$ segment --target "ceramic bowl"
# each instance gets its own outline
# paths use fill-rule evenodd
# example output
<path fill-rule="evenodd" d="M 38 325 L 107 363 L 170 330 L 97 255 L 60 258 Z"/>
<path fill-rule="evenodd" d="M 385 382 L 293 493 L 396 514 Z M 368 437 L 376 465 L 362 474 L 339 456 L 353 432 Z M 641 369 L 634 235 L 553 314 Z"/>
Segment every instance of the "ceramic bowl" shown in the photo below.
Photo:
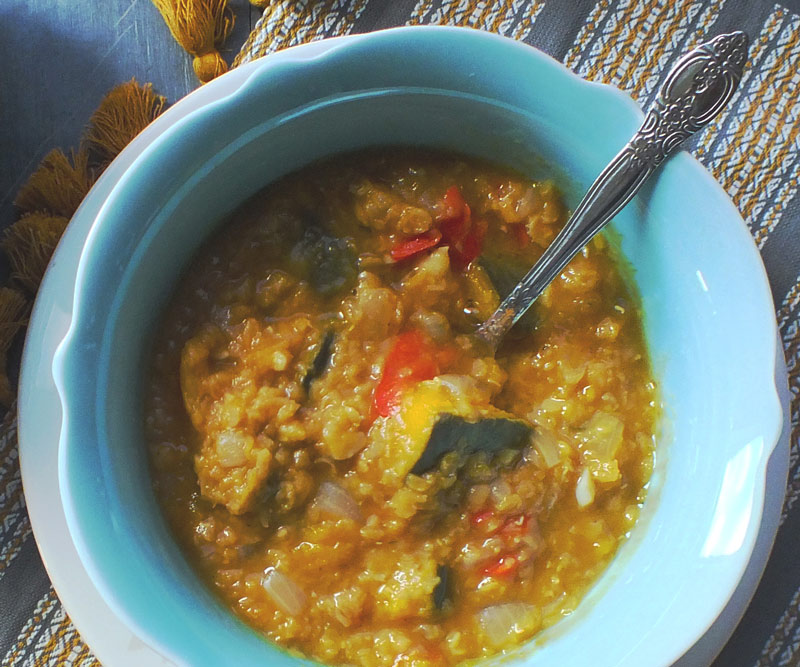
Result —
<path fill-rule="evenodd" d="M 170 535 L 152 494 L 142 434 L 140 395 L 151 333 L 178 277 L 198 247 L 225 215 L 265 184 L 320 157 L 374 145 L 405 144 L 454 149 L 529 171 L 556 168 L 571 204 L 639 125 L 642 115 L 631 99 L 614 89 L 585 82 L 548 57 L 527 46 L 476 30 L 412 27 L 339 39 L 321 54 L 298 49 L 248 65 L 248 75 L 231 91 L 223 78 L 207 85 L 226 92 L 186 114 L 163 117 L 162 131 L 131 163 L 102 203 L 80 254 L 70 328 L 56 352 L 52 370 L 63 410 L 59 449 L 59 481 L 68 527 L 83 564 L 104 599 L 141 639 L 180 665 L 293 665 L 303 661 L 274 647 L 234 617 L 199 581 Z M 765 467 L 782 427 L 774 379 L 776 332 L 770 292 L 757 251 L 735 208 L 706 171 L 686 154 L 678 154 L 615 223 L 642 297 L 646 334 L 666 409 L 657 462 L 643 514 L 631 537 L 574 614 L 503 659 L 519 665 L 583 664 L 590 653 L 592 665 L 667 665 L 680 657 L 714 621 L 735 589 L 753 549 L 764 502 Z"/>

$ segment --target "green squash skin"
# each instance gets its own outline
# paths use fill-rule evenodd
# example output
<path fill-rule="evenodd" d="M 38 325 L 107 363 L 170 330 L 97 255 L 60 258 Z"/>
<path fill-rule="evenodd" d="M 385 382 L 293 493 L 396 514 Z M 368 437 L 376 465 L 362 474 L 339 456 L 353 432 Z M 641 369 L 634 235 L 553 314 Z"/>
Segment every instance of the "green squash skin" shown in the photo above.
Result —
<path fill-rule="evenodd" d="M 444 414 L 439 416 L 432 430 L 424 451 L 411 470 L 411 474 L 420 475 L 434 468 L 442 457 L 449 452 L 456 451 L 465 456 L 480 451 L 495 453 L 508 448 L 522 449 L 528 443 L 533 432 L 533 427 L 521 420 L 502 418 L 488 418 L 475 422 L 470 422 L 456 415 Z"/>

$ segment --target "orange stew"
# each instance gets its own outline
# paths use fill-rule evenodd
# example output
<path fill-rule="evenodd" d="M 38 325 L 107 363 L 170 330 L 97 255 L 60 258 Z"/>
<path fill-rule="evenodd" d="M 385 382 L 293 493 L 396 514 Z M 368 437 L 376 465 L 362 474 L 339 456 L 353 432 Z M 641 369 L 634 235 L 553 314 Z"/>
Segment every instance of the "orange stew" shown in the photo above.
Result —
<path fill-rule="evenodd" d="M 146 431 L 155 491 L 174 534 L 199 575 L 241 618 L 278 644 L 326 663 L 356 665 L 450 665 L 510 649 L 571 612 L 609 562 L 637 519 L 653 464 L 657 398 L 635 299 L 605 238 L 596 238 L 547 290 L 494 354 L 471 335 L 559 231 L 567 213 L 552 182 L 535 182 L 509 170 L 461 156 L 395 149 L 354 154 L 311 166 L 266 188 L 235 213 L 194 261 L 177 290 L 157 336 L 145 400 Z"/>

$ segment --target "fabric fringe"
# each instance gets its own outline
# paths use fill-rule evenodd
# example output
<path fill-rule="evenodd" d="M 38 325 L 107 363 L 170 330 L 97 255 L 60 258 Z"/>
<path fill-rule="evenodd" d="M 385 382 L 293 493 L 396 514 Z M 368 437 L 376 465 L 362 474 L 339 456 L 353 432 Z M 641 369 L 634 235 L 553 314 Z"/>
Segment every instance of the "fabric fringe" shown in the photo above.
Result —
<path fill-rule="evenodd" d="M 66 216 L 52 216 L 43 212 L 36 212 L 23 217 L 4 232 L 0 244 L 8 257 L 11 268 L 11 282 L 22 287 L 30 295 L 35 295 L 51 257 L 69 221 Z"/>
<path fill-rule="evenodd" d="M 13 403 L 15 396 L 6 369 L 8 352 L 17 335 L 27 323 L 31 305 L 25 295 L 14 289 L 7 287 L 0 287 L 0 404 L 8 408 Z"/>
<path fill-rule="evenodd" d="M 32 299 L 36 293 L 51 257 L 69 221 L 100 174 L 125 146 L 164 110 L 167 100 L 153 91 L 151 83 L 141 86 L 133 79 L 112 89 L 103 99 L 90 119 L 80 148 L 68 156 L 58 148 L 50 152 L 21 188 L 14 202 L 21 217 L 0 235 L 0 247 L 7 255 L 11 271 L 8 287 L 0 287 L 0 405 L 9 405 L 15 396 L 7 372 L 7 356 L 14 339 L 26 325 Z"/>
<path fill-rule="evenodd" d="M 22 215 L 37 212 L 45 212 L 51 215 L 71 217 L 76 210 L 94 182 L 94 178 L 89 168 L 87 151 L 83 149 L 73 152 L 71 158 L 58 148 L 48 154 L 20 190 L 14 202 Z"/>
<path fill-rule="evenodd" d="M 90 163 L 103 169 L 121 152 L 124 147 L 164 110 L 166 103 L 166 98 L 155 93 L 151 84 L 139 85 L 134 78 L 117 86 L 107 94 L 91 117 L 84 136 L 84 145 L 89 153 Z"/>
<path fill-rule="evenodd" d="M 227 71 L 228 67 L 219 52 L 233 29 L 235 15 L 228 5 L 228 0 L 151 0 L 162 15 L 176 41 L 189 53 L 194 57 L 193 66 L 196 76 L 204 84 Z"/>

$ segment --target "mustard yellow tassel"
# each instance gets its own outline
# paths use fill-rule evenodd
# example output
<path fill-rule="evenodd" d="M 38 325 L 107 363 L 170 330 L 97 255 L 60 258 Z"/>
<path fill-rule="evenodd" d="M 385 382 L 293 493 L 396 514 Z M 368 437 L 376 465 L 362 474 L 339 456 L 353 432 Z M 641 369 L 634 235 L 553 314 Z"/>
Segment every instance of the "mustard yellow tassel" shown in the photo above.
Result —
<path fill-rule="evenodd" d="M 155 93 L 151 83 L 140 86 L 134 78 L 117 86 L 107 94 L 91 117 L 84 136 L 84 143 L 88 149 L 92 163 L 103 169 L 151 122 L 163 112 L 166 104 L 166 98 Z"/>
<path fill-rule="evenodd" d="M 5 230 L 0 241 L 0 246 L 7 254 L 12 271 L 11 279 L 32 294 L 36 293 L 50 259 L 69 221 L 65 216 L 50 216 L 44 213 L 33 213 L 22 218 Z"/>
<path fill-rule="evenodd" d="M 162 15 L 176 41 L 188 52 L 194 56 L 193 66 L 195 73 L 200 81 L 205 83 L 227 71 L 228 67 L 219 52 L 232 30 L 235 18 L 232 10 L 228 7 L 227 0 L 152 0 Z"/>
<path fill-rule="evenodd" d="M 16 336 L 27 322 L 30 304 L 23 294 L 13 289 L 5 287 L 0 287 L 0 404 L 10 406 L 14 399 L 14 395 L 7 372 L 7 354 Z"/>
<path fill-rule="evenodd" d="M 94 177 L 88 166 L 88 153 L 84 150 L 73 152 L 71 159 L 60 150 L 56 149 L 48 154 L 20 190 L 14 202 L 22 214 L 40 211 L 59 216 L 71 217 L 89 190 L 94 181 Z"/>

